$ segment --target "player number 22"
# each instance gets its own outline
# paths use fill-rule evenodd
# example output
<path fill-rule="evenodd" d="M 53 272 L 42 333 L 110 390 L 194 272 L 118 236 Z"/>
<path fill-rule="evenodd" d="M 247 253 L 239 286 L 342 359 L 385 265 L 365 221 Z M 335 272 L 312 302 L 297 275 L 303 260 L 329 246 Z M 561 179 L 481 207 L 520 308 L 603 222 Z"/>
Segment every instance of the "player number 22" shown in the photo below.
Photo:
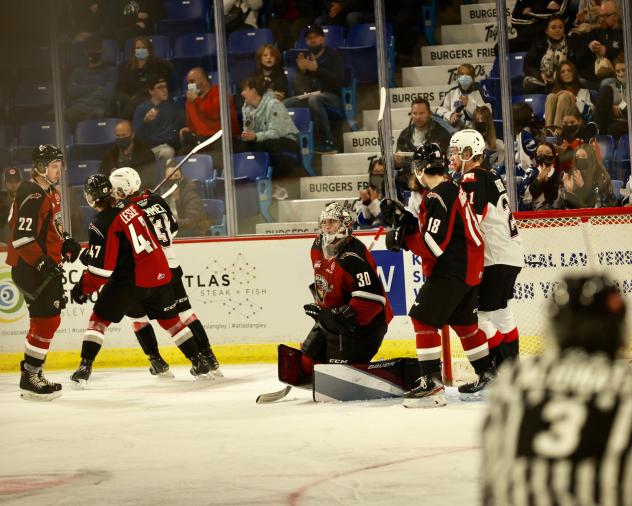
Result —
<path fill-rule="evenodd" d="M 357 273 L 356 275 L 358 282 L 358 286 L 361 287 L 367 286 L 371 284 L 371 280 L 368 272 Z"/>

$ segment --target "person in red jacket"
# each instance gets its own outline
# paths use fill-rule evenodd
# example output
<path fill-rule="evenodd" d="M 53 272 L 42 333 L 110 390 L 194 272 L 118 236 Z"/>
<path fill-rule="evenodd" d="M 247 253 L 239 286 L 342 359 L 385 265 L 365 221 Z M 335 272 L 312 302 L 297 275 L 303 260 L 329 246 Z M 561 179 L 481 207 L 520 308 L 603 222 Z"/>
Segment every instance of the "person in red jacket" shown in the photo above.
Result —
<path fill-rule="evenodd" d="M 30 323 L 26 338 L 24 359 L 21 363 L 21 378 L 20 383 L 21 397 L 28 400 L 51 400 L 61 395 L 62 384 L 49 382 L 41 373 L 52 339 L 61 322 L 60 315 L 66 304 L 63 287 L 62 258 L 74 263 L 80 252 L 80 245 L 65 232 L 62 224 L 61 197 L 55 186 L 60 180 L 63 163 L 63 152 L 53 145 L 40 145 L 33 150 L 32 180 L 22 182 L 16 191 L 9 217 L 10 233 L 6 263 L 12 267 L 11 273 L 13 281 L 25 298 L 29 313 Z"/>
<path fill-rule="evenodd" d="M 186 114 L 186 126 L 180 130 L 181 149 L 180 154 L 188 154 L 196 145 L 217 133 L 221 129 L 220 106 L 220 89 L 217 85 L 212 86 L 204 69 L 199 66 L 190 70 L 187 75 L 188 89 L 187 87 L 185 108 Z M 233 138 L 238 137 L 240 132 L 235 106 L 232 97 L 229 97 L 231 114 L 231 134 Z M 222 167 L 221 142 L 202 151 L 213 155 L 214 167 Z"/>

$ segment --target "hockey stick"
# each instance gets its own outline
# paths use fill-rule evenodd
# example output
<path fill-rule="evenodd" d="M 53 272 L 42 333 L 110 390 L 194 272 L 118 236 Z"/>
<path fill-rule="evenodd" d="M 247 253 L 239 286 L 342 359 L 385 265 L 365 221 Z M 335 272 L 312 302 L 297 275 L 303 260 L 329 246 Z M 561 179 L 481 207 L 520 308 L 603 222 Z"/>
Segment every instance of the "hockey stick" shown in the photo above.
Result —
<path fill-rule="evenodd" d="M 397 200 L 397 193 L 394 185 L 393 162 L 392 156 L 387 156 L 386 142 L 390 142 L 390 132 L 386 132 L 386 126 L 384 123 L 384 115 L 387 104 L 387 91 L 385 87 L 381 87 L 380 90 L 380 106 L 377 123 L 378 138 L 378 142 L 382 159 L 383 159 L 386 172 L 384 180 L 386 197 L 392 200 Z M 389 154 L 390 155 L 391 150 L 388 150 Z"/>
<path fill-rule="evenodd" d="M 192 149 L 173 169 L 159 184 L 151 191 L 155 194 L 162 185 L 169 180 L 190 157 L 204 148 L 212 144 L 218 140 L 222 135 L 222 129 L 215 133 L 215 134 L 199 144 Z"/>
<path fill-rule="evenodd" d="M 160 196 L 164 199 L 165 199 L 171 195 L 178 187 L 178 183 L 174 183 L 165 193 Z"/>

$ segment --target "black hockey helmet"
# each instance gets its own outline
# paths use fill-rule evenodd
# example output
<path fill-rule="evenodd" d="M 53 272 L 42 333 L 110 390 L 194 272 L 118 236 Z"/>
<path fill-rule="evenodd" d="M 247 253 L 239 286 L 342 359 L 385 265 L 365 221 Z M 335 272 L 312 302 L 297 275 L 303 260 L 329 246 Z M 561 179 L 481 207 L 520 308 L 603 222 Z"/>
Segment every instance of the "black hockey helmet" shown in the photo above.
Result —
<path fill-rule="evenodd" d="M 87 202 L 91 207 L 95 207 L 96 203 L 112 195 L 112 185 L 109 179 L 106 175 L 97 173 L 88 177 L 84 184 L 84 195 Z"/>
<path fill-rule="evenodd" d="M 411 165 L 417 176 L 420 177 L 422 171 L 429 175 L 442 175 L 446 173 L 446 158 L 443 149 L 436 143 L 424 143 L 414 152 Z"/>
<path fill-rule="evenodd" d="M 553 294 L 552 324 L 559 348 L 580 348 L 592 353 L 602 351 L 613 358 L 625 343 L 625 303 L 615 283 L 604 275 L 587 275 L 579 277 L 566 277 L 555 287 Z"/>
<path fill-rule="evenodd" d="M 46 170 L 49 164 L 55 161 L 59 161 L 63 162 L 64 158 L 62 150 L 54 145 L 44 144 L 33 148 L 32 157 L 33 166 L 39 175 L 46 176 Z"/>

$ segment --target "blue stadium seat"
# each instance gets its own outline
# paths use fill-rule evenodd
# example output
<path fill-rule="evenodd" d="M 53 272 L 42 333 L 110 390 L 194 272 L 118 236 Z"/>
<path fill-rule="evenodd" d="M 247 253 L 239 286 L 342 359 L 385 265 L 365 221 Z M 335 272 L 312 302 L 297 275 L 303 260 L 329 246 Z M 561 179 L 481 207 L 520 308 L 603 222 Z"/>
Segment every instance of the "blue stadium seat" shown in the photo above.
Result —
<path fill-rule="evenodd" d="M 167 17 L 158 22 L 158 33 L 167 36 L 172 40 L 181 34 L 186 33 L 206 32 L 208 29 L 208 20 L 211 2 L 207 0 L 163 0 L 163 4 L 167 13 Z"/>
<path fill-rule="evenodd" d="M 179 36 L 175 39 L 172 63 L 173 63 L 176 71 L 176 75 L 185 75 L 191 68 L 199 66 L 210 72 L 216 70 L 217 60 L 217 56 L 216 43 L 214 34 L 206 33 L 192 33 Z"/>
<path fill-rule="evenodd" d="M 70 147 L 71 160 L 97 159 L 101 159 L 105 153 L 115 143 L 115 126 L 121 120 L 117 118 L 100 118 L 84 120 L 78 123 L 75 132 L 74 142 Z"/>
<path fill-rule="evenodd" d="M 106 64 L 117 65 L 120 61 L 118 41 L 114 39 L 102 39 L 102 62 Z M 85 43 L 75 43 L 70 46 L 69 64 L 73 66 L 87 65 L 88 59 L 85 50 Z"/>
<path fill-rule="evenodd" d="M 271 30 L 267 29 L 250 29 L 231 32 L 228 37 L 227 50 L 229 54 L 243 54 L 254 55 L 259 47 L 265 44 L 274 44 L 274 39 Z"/>
<path fill-rule="evenodd" d="M 82 160 L 71 162 L 68 166 L 67 183 L 72 186 L 79 185 L 83 185 L 88 177 L 95 174 L 99 171 L 101 162 L 100 160 Z"/>
<path fill-rule="evenodd" d="M 221 235 L 226 235 L 226 230 L 224 208 L 224 201 L 219 199 L 201 199 L 205 213 L 211 222 L 210 233 L 212 236 Z"/>
<path fill-rule="evenodd" d="M 314 144 L 313 129 L 313 124 L 311 116 L 311 112 L 309 108 L 288 108 L 289 115 L 292 119 L 294 124 L 299 131 L 299 143 L 301 151 L 301 157 L 303 166 L 311 177 L 315 175 L 312 164 Z"/>
<path fill-rule="evenodd" d="M 30 161 L 32 157 L 32 151 L 34 147 L 43 144 L 57 144 L 56 130 L 56 126 L 54 122 L 37 122 L 35 123 L 29 123 L 21 126 L 19 131 L 17 144 L 13 152 L 13 159 L 17 161 Z"/>
<path fill-rule="evenodd" d="M 611 179 L 611 182 L 613 190 L 614 195 L 618 202 L 621 198 L 621 190 L 624 186 L 624 182 L 621 180 Z"/>
<path fill-rule="evenodd" d="M 512 95 L 512 104 L 523 102 L 528 104 L 532 109 L 537 117 L 543 120 L 544 116 L 544 110 L 546 98 L 546 94 L 533 94 L 529 95 Z"/>
<path fill-rule="evenodd" d="M 171 56 L 170 51 L 170 42 L 169 37 L 162 35 L 149 35 L 148 37 L 152 44 L 154 51 L 154 57 L 161 59 L 170 59 Z M 124 44 L 123 61 L 129 61 L 134 51 L 134 42 L 135 38 L 128 38 Z"/>
<path fill-rule="evenodd" d="M 345 64 L 352 65 L 355 78 L 359 84 L 374 84 L 378 82 L 376 35 L 376 29 L 375 24 L 356 24 L 351 28 L 344 47 L 340 47 L 339 50 Z M 392 26 L 387 22 L 386 33 L 386 45 L 389 68 L 389 86 L 394 87 L 393 76 L 393 72 L 395 65 L 394 42 L 392 32 Z"/>
<path fill-rule="evenodd" d="M 598 135 L 595 139 L 599 147 L 599 150 L 601 154 L 601 158 L 606 168 L 610 171 L 614 157 L 615 147 L 614 138 L 610 135 Z"/>
<path fill-rule="evenodd" d="M 51 82 L 34 82 L 22 81 L 16 89 L 10 115 L 14 123 L 23 123 L 41 121 L 53 120 L 53 87 Z"/>
<path fill-rule="evenodd" d="M 511 81 L 512 94 L 522 94 L 523 90 L 524 70 L 524 62 L 527 52 L 516 52 L 508 54 L 509 74 Z M 500 79 L 500 73 L 498 65 L 498 56 L 494 60 L 489 76 L 492 79 Z"/>
<path fill-rule="evenodd" d="M 188 159 L 181 167 L 182 174 L 188 179 L 192 181 L 199 181 L 204 184 L 213 178 L 213 161 L 211 155 L 201 154 L 195 154 Z M 183 156 L 173 158 L 178 163 L 185 157 Z"/>
<path fill-rule="evenodd" d="M 610 172 L 614 179 L 625 181 L 630 177 L 630 168 L 631 166 L 628 133 L 625 133 L 620 136 L 617 145 L 614 161 L 611 165 Z"/>
<path fill-rule="evenodd" d="M 323 25 L 322 28 L 325 35 L 325 46 L 332 48 L 337 48 L 343 45 L 345 41 L 345 36 L 344 27 L 341 25 Z M 306 28 L 303 28 L 296 42 L 296 49 L 306 50 L 307 46 L 305 40 L 305 36 Z"/>

